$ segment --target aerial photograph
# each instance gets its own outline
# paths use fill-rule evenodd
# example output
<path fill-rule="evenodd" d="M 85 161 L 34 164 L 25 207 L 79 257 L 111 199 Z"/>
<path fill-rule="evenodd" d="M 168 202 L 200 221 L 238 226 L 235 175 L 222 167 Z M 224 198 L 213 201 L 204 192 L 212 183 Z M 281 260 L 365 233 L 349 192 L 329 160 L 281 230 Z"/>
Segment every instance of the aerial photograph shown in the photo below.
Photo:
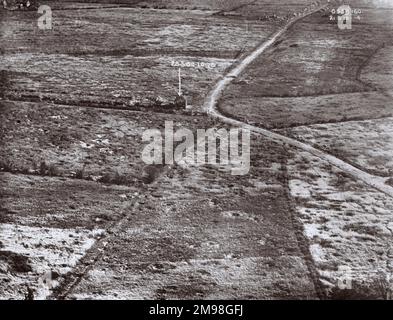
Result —
<path fill-rule="evenodd" d="M 393 300 L 393 0 L 27 0 L 0 0 L 0 300 L 137 300 L 168 301 L 343 300 Z"/>

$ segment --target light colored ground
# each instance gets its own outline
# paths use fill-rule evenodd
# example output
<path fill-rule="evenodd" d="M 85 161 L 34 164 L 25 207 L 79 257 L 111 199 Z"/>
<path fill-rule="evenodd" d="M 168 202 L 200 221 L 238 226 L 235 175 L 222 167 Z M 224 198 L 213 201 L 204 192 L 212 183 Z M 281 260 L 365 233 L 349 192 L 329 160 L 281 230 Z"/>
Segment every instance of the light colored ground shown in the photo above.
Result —
<path fill-rule="evenodd" d="M 266 143 L 258 143 L 254 147 L 254 163 L 250 176 L 229 178 L 228 173 L 220 173 L 214 168 L 204 168 L 174 169 L 169 180 L 165 175 L 158 180 L 153 193 L 154 198 L 148 202 L 154 209 L 146 210 L 146 204 L 124 222 L 121 229 L 107 247 L 103 257 L 83 278 L 81 282 L 69 294 L 68 298 L 89 299 L 187 299 L 278 299 L 294 297 L 301 298 L 316 298 L 315 289 L 310 277 L 305 258 L 299 250 L 298 240 L 294 232 L 293 223 L 282 183 L 278 180 L 283 172 L 277 171 L 278 162 L 270 163 L 266 158 L 259 156 L 266 147 Z M 258 183 L 265 180 L 264 186 Z"/>
<path fill-rule="evenodd" d="M 315 285 L 308 269 L 309 261 L 300 248 L 299 232 L 296 227 L 288 203 L 285 174 L 281 163 L 287 157 L 283 149 L 269 142 L 258 139 L 253 141 L 252 167 L 250 175 L 242 177 L 231 176 L 210 166 L 185 168 L 178 166 L 165 171 L 153 185 L 138 188 L 106 186 L 97 183 L 59 178 L 2 174 L 2 203 L 7 205 L 1 209 L 5 228 L 13 230 L 10 226 L 21 226 L 22 237 L 12 237 L 17 241 L 14 247 L 5 239 L 5 248 L 14 251 L 25 243 L 30 246 L 21 252 L 34 267 L 38 240 L 46 234 L 56 234 L 60 242 L 54 241 L 48 257 L 64 254 L 72 262 L 80 257 L 80 251 L 69 253 L 68 239 L 63 245 L 62 240 L 69 237 L 72 230 L 81 230 L 81 235 L 96 240 L 103 236 L 78 264 L 84 271 L 88 265 L 92 268 L 81 274 L 82 281 L 68 292 L 66 298 L 113 299 L 155 298 L 172 299 L 186 298 L 251 299 L 316 298 Z M 21 286 L 21 292 L 12 291 L 7 285 L 7 295 L 21 298 L 26 284 L 34 289 L 40 275 L 14 272 L 12 276 Z M 50 270 L 59 272 L 56 260 L 44 260 L 39 271 Z M 43 235 L 34 240 L 28 237 L 35 226 L 44 226 Z M 105 233 L 100 233 L 95 237 L 96 229 L 105 229 Z M 17 195 L 14 190 L 24 190 Z M 64 279 L 62 273 L 59 281 Z"/>
<path fill-rule="evenodd" d="M 97 241 L 106 236 L 105 230 L 122 216 L 134 197 L 138 194 L 134 188 L 117 186 L 105 186 L 99 183 L 61 178 L 49 178 L 25 175 L 15 175 L 7 173 L 1 173 L 1 187 L 0 232 L 0 296 L 4 299 L 24 299 L 29 287 L 32 291 L 35 299 L 42 299 L 48 297 L 53 289 L 64 276 L 74 268 Z"/>
<path fill-rule="evenodd" d="M 320 278 L 329 289 L 338 286 L 340 280 L 346 277 L 352 279 L 353 283 L 363 287 L 363 292 L 367 292 L 366 288 L 371 286 L 377 291 L 382 289 L 377 287 L 380 280 L 389 281 L 393 273 L 393 221 L 392 216 L 393 200 L 389 197 L 352 180 L 349 176 L 325 162 L 304 152 L 295 152 L 295 156 L 288 163 L 290 193 L 294 197 L 298 214 L 304 225 L 306 235 L 310 242 L 310 250 L 317 268 L 320 274 Z M 379 298 L 386 298 L 380 291 Z M 348 267 L 349 272 L 342 272 Z"/>
<path fill-rule="evenodd" d="M 103 231 L 98 229 L 93 231 L 81 229 L 59 229 L 53 228 L 31 227 L 15 224 L 0 224 L 0 240 L 2 252 L 11 252 L 28 258 L 28 264 L 31 268 L 31 272 L 16 274 L 12 267 L 3 261 L 0 261 L 3 265 L 0 271 L 0 281 L 2 284 L 0 287 L 0 293 L 1 299 L 23 300 L 27 292 L 27 284 L 35 293 L 35 299 L 46 299 L 51 292 L 50 290 L 57 284 L 57 280 L 53 279 L 52 272 L 56 272 L 59 276 L 63 276 L 68 273 L 93 245 L 97 236 Z"/>
<path fill-rule="evenodd" d="M 299 127 L 291 130 L 291 135 L 300 140 L 308 143 L 325 150 L 369 172 L 379 175 L 389 177 L 393 175 L 393 118 L 386 118 L 386 119 L 362 121 L 356 121 L 334 124 L 328 124 Z"/>

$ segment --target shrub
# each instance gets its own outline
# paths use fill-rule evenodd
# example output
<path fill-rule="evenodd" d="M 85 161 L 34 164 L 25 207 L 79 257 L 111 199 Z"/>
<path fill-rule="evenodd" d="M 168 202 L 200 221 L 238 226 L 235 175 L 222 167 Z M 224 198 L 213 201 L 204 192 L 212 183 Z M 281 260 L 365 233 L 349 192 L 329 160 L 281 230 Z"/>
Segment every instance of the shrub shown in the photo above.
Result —
<path fill-rule="evenodd" d="M 98 178 L 98 182 L 109 184 L 124 185 L 128 185 L 129 183 L 129 181 L 126 175 L 122 175 L 118 172 L 114 172 L 116 173 L 105 173 L 99 180 Z"/>
<path fill-rule="evenodd" d="M 39 174 L 45 176 L 45 175 L 50 176 L 57 176 L 58 174 L 58 172 L 56 168 L 53 164 L 51 165 L 46 164 L 45 160 L 40 163 L 39 170 Z"/>

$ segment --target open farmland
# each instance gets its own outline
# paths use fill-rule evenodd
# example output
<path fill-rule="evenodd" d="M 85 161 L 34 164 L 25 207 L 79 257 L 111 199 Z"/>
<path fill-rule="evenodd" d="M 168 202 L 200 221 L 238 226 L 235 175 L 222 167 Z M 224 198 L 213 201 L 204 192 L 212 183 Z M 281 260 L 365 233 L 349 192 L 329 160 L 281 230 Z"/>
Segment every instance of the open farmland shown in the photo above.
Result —
<path fill-rule="evenodd" d="M 364 11 L 361 19 L 354 23 L 351 30 L 342 31 L 323 14 L 317 13 L 299 22 L 260 57 L 255 59 L 240 77 L 236 78 L 228 86 L 218 104 L 218 109 L 225 119 L 236 119 L 258 127 L 273 129 L 277 133 L 294 138 L 293 146 L 299 141 L 326 153 L 325 161 L 306 152 L 295 152 L 288 166 L 290 194 L 295 198 L 297 211 L 304 224 L 306 237 L 311 241 L 310 250 L 324 286 L 328 288 L 328 296 L 334 298 L 373 298 L 384 296 L 391 285 L 386 282 L 392 270 L 391 260 L 391 227 L 390 198 L 381 193 L 369 194 L 362 184 L 353 184 L 351 176 L 329 163 L 332 155 L 373 176 L 373 179 L 383 181 L 380 190 L 389 189 L 392 181 L 391 161 L 393 152 L 391 143 L 392 101 L 393 74 L 391 70 L 392 34 L 392 10 L 361 1 L 354 1 L 353 6 L 357 5 Z M 352 270 L 353 288 L 344 294 L 336 290 L 334 283 L 344 275 L 346 270 Z M 356 245 L 357 240 L 367 243 Z"/>
<path fill-rule="evenodd" d="M 315 14 L 299 22 L 262 57 L 256 61 L 240 78 L 235 80 L 223 98 L 222 111 L 226 114 L 269 128 L 281 128 L 320 123 L 377 118 L 392 116 L 391 97 L 378 89 L 378 81 L 391 88 L 393 84 L 389 75 L 391 59 L 389 59 L 392 48 L 392 24 L 387 22 L 393 18 L 392 10 L 370 10 L 360 5 L 364 12 L 359 20 L 354 21 L 353 29 L 343 32 L 337 28 L 337 24 L 329 21 L 329 17 L 321 13 Z M 369 81 L 367 75 L 363 76 L 363 70 L 367 66 L 365 71 L 368 75 L 370 66 L 375 66 L 374 72 L 381 75 L 379 80 Z M 381 62 L 381 56 L 373 56 L 378 53 L 386 57 Z M 385 72 L 385 78 L 381 78 Z"/>
<path fill-rule="evenodd" d="M 393 6 L 375 1 L 351 0 L 350 5 L 363 11 L 348 30 L 340 30 L 329 14 L 342 3 L 335 1 L 200 0 L 47 1 L 52 10 L 52 30 L 42 30 L 37 27 L 38 12 L 26 10 L 0 10 L 0 299 L 161 299 L 388 299 L 392 294 L 393 193 L 393 104 L 393 32 Z M 175 130 L 186 128 L 193 139 L 200 129 L 215 128 L 216 159 L 222 156 L 226 144 L 217 136 L 239 127 L 250 131 L 249 168 L 244 175 L 234 175 L 232 169 L 246 161 L 245 137 L 229 147 L 229 156 L 242 146 L 240 162 L 194 164 L 193 158 L 206 151 L 204 137 L 181 162 L 148 164 L 142 156 L 147 143 L 142 137 L 151 129 L 165 138 L 164 150 L 167 146 L 166 125 L 171 120 Z M 352 287 L 342 287 L 341 280 L 352 278 Z M 175 139 L 176 146 L 190 142 Z"/>
<path fill-rule="evenodd" d="M 391 279 L 387 275 L 391 274 L 393 266 L 391 262 L 393 249 L 392 244 L 393 226 L 391 213 L 393 204 L 391 198 L 368 187 L 364 184 L 355 182 L 348 175 L 315 157 L 311 157 L 306 153 L 297 153 L 288 163 L 289 180 L 290 192 L 294 199 L 299 217 L 304 225 L 305 235 L 309 240 L 312 258 L 318 270 L 320 280 L 328 292 L 327 296 L 336 299 L 380 299 L 388 294 L 391 283 Z M 345 291 L 338 290 L 336 286 L 336 280 L 345 278 L 348 271 L 351 275 L 352 287 Z"/>
<path fill-rule="evenodd" d="M 156 114 L 153 121 L 148 114 L 138 112 L 114 111 L 38 105 L 31 112 L 30 104 L 17 103 L 2 110 L 3 115 L 29 122 L 28 131 L 20 132 L 7 128 L 7 139 L 3 140 L 4 154 L 15 151 L 20 142 L 35 136 L 23 149 L 12 155 L 13 162 L 8 169 L 13 174 L 2 174 L 2 226 L 7 232 L 2 233 L 1 240 L 5 252 L 15 252 L 24 258 L 28 252 L 28 264 L 33 270 L 10 282 L 1 294 L 5 297 L 24 298 L 26 282 L 45 298 L 45 286 L 41 280 L 49 270 L 56 270 L 56 276 L 64 279 L 53 296 L 61 298 L 65 291 L 70 298 L 207 298 L 317 298 L 315 286 L 308 270 L 309 257 L 298 247 L 303 240 L 294 224 L 297 218 L 292 216 L 287 197 L 286 171 L 281 167 L 287 155 L 283 149 L 266 141 L 253 139 L 252 168 L 250 174 L 241 179 L 213 167 L 199 168 L 186 166 L 158 167 L 152 181 L 146 182 L 143 175 L 147 170 L 136 156 L 142 144 L 136 131 L 151 125 L 159 127 L 168 116 Z M 32 239 L 31 234 L 38 226 L 47 231 L 54 258 L 40 260 L 37 251 L 43 244 Z M 98 250 L 104 246 L 106 254 L 91 270 L 84 270 L 85 261 L 95 258 Z M 179 116 L 175 126 L 198 127 L 197 119 Z M 75 289 L 64 291 L 81 269 L 85 274 L 84 281 Z M 46 128 L 53 132 L 68 130 L 67 140 L 51 141 L 59 135 L 45 135 Z M 83 244 L 90 239 L 83 248 L 71 252 L 72 242 L 62 243 L 63 236 Z M 13 234 L 15 227 L 22 247 L 16 247 L 5 237 Z M 44 116 L 48 118 L 47 127 L 40 126 L 37 119 Z M 259 207 L 270 207 L 269 214 L 261 214 Z M 87 249 L 87 254 L 80 264 L 76 262 Z M 127 145 L 128 149 L 118 150 L 117 144 Z M 85 123 L 76 125 L 76 118 L 83 118 Z M 63 263 L 60 257 L 64 257 L 72 262 Z M 68 236 L 73 230 L 77 230 L 78 235 Z M 41 163 L 47 160 L 44 173 Z M 13 140 L 13 145 L 7 144 L 6 140 Z M 75 267 L 75 274 L 68 270 Z M 76 129 L 80 135 L 74 138 Z M 135 120 L 135 129 L 130 125 Z M 77 130 L 82 125 L 86 130 Z M 89 249 L 96 239 L 96 245 Z M 261 158 L 259 154 L 269 155 Z"/>
<path fill-rule="evenodd" d="M 357 121 L 352 121 L 341 124 L 327 124 L 304 127 L 299 127 L 291 130 L 292 135 L 299 139 L 306 141 L 337 155 L 358 166 L 369 172 L 373 172 L 377 175 L 387 177 L 393 176 L 392 160 L 393 145 L 392 118 L 386 118 L 384 119 Z"/>
<path fill-rule="evenodd" d="M 217 16 L 212 16 L 212 12 L 192 10 L 176 11 L 133 8 L 59 10 L 53 12 L 53 31 L 40 31 L 34 23 L 37 15 L 33 12 L 20 12 L 15 15 L 2 12 L 3 18 L 1 22 L 2 36 L 2 70 L 10 80 L 9 88 L 5 95 L 10 98 L 23 100 L 36 99 L 74 104 L 82 102 L 89 104 L 106 103 L 135 108 L 139 106 L 150 107 L 156 103 L 167 104 L 172 103 L 177 93 L 177 68 L 172 66 L 172 61 L 198 62 L 207 66 L 194 68 L 183 68 L 184 92 L 191 104 L 200 104 L 212 83 L 233 63 L 234 59 L 257 44 L 277 28 L 272 23 L 259 23 L 253 26 L 253 32 L 247 32 L 247 25 L 241 20 L 230 20 Z M 67 3 L 61 7 L 69 8 Z"/>

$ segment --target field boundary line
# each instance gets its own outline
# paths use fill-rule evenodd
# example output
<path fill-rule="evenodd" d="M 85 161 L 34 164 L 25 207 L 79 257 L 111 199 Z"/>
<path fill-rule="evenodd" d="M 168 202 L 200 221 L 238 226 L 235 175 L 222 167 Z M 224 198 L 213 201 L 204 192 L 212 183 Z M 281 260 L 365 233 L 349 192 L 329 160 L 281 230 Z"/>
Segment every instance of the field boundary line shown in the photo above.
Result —
<path fill-rule="evenodd" d="M 51 294 L 46 298 L 50 300 L 66 300 L 68 296 L 83 279 L 87 275 L 90 270 L 92 270 L 101 259 L 111 241 L 116 238 L 121 230 L 124 223 L 130 216 L 129 212 L 131 212 L 136 209 L 139 204 L 137 199 L 132 201 L 128 201 L 123 204 L 122 209 L 123 213 L 120 218 L 105 229 L 105 235 L 94 244 L 78 262 L 74 268 L 69 273 L 65 275 L 63 279 L 58 286 L 53 289 Z"/>

